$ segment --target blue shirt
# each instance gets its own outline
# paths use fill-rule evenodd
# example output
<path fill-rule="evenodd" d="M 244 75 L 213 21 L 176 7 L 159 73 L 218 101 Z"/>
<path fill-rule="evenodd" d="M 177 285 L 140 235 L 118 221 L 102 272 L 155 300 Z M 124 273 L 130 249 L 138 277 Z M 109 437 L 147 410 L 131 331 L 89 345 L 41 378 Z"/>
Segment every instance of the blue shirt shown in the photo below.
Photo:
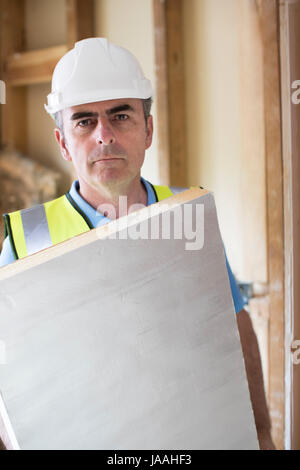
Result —
<path fill-rule="evenodd" d="M 70 194 L 76 203 L 92 223 L 93 227 L 98 227 L 105 224 L 111 221 L 95 209 L 87 202 L 83 199 L 79 193 L 79 182 L 77 180 L 72 183 L 70 190 Z M 226 262 L 232 295 L 236 313 L 243 309 L 245 302 L 232 272 L 225 253 Z M 0 257 L 0 268 L 15 261 L 12 249 L 10 244 L 9 237 L 6 237 L 3 243 L 2 251 Z M 149 182 L 141 178 L 142 181 L 147 191 L 148 198 L 147 205 L 150 205 L 156 202 L 156 197 L 153 188 Z"/>

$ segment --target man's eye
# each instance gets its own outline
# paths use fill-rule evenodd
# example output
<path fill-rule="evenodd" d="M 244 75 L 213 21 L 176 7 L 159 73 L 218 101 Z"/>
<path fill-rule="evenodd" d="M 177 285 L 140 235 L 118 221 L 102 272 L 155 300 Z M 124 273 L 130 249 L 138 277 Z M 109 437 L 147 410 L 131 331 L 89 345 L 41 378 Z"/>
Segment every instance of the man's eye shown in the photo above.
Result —
<path fill-rule="evenodd" d="M 80 121 L 76 124 L 80 127 L 86 127 L 90 125 L 91 125 L 92 121 L 92 119 L 85 119 Z"/>
<path fill-rule="evenodd" d="M 115 116 L 115 119 L 121 121 L 127 120 L 129 116 L 126 114 L 119 114 Z"/>

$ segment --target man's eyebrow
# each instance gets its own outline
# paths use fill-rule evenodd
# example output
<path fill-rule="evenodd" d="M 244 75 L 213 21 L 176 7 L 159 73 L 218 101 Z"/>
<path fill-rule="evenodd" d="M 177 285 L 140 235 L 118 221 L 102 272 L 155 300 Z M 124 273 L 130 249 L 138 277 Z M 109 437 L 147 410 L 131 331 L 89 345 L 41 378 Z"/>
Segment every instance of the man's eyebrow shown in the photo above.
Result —
<path fill-rule="evenodd" d="M 94 112 L 85 111 L 81 111 L 73 114 L 70 119 L 73 120 L 81 119 L 83 118 L 98 117 L 98 113 Z"/>
<path fill-rule="evenodd" d="M 76 120 L 86 118 L 97 117 L 100 115 L 96 112 L 85 111 L 81 111 L 73 114 L 70 119 L 72 120 Z M 106 113 L 108 115 L 116 114 L 116 113 L 124 111 L 135 111 L 133 107 L 131 105 L 127 104 L 123 104 L 112 108 L 107 110 Z"/>
<path fill-rule="evenodd" d="M 133 107 L 132 106 L 128 104 L 123 104 L 125 105 L 120 105 L 112 108 L 106 111 L 106 114 L 109 115 L 124 111 L 135 111 Z"/>

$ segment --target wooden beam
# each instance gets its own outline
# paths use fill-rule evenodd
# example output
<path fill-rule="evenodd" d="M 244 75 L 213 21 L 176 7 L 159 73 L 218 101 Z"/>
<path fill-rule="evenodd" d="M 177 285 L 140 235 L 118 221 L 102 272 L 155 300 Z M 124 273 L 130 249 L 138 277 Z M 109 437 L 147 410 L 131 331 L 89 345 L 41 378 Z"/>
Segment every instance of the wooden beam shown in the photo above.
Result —
<path fill-rule="evenodd" d="M 281 103 L 280 78 L 279 49 L 279 37 L 278 4 L 277 0 L 262 0 L 258 1 L 263 41 L 264 75 L 264 104 L 265 126 L 266 171 L 267 203 L 267 244 L 270 309 L 269 352 L 269 403 L 272 426 L 272 435 L 277 449 L 284 449 L 285 419 L 285 364 L 284 335 L 284 244 L 283 221 L 283 177 L 282 152 Z"/>
<path fill-rule="evenodd" d="M 300 51 L 298 46 L 300 39 L 300 0 L 282 0 L 280 4 L 280 24 L 282 97 L 283 137 L 284 199 L 285 245 L 285 271 L 286 301 L 285 305 L 286 325 L 286 343 L 288 348 L 286 361 L 287 371 L 287 382 L 289 386 L 286 392 L 287 397 L 286 436 L 287 445 L 293 450 L 300 449 L 300 406 L 299 402 L 300 388 L 300 380 L 299 353 L 295 356 L 296 362 L 291 360 L 299 347 L 295 350 L 294 340 L 299 341 L 300 337 L 300 293 L 299 289 L 300 281 L 300 190 L 299 186 L 300 174 L 300 137 L 299 133 L 300 121 L 300 105 L 291 100 L 291 94 L 298 90 L 291 88 L 294 81 L 300 79 Z"/>
<path fill-rule="evenodd" d="M 17 93 L 13 93 L 13 89 L 10 85 L 6 84 L 6 104 L 0 104 L 0 148 L 10 148 L 14 147 L 25 153 L 27 149 L 26 124 L 26 91 L 24 87 L 20 87 Z M 23 0 L 0 0 L 0 79 L 4 79 L 5 62 L 8 56 L 16 51 L 23 51 L 25 48 L 25 37 L 24 20 L 25 6 Z M 0 449 L 11 448 L 10 441 L 7 435 L 1 432 Z M 3 431 L 3 424 L 0 418 L 0 430 Z"/>
<path fill-rule="evenodd" d="M 185 117 L 185 98 L 184 75 L 183 44 L 183 29 L 182 20 L 183 0 L 166 0 L 167 41 L 168 86 L 169 106 L 169 134 L 171 167 L 171 184 L 178 186 L 187 186 L 187 151 L 186 146 Z"/>
<path fill-rule="evenodd" d="M 1 26 L 0 33 L 1 42 L 0 43 L 1 58 L 6 57 L 15 52 L 19 52 L 25 50 L 25 27 L 24 23 L 25 7 L 24 0 L 0 0 L 0 6 L 1 10 L 0 21 Z"/>
<path fill-rule="evenodd" d="M 26 103 L 27 95 L 25 87 L 19 87 L 16 92 L 10 84 L 6 84 L 6 104 L 1 106 L 1 147 L 14 148 L 26 154 L 27 149 L 26 112 Z M 1 13 L 0 18 L 0 42 L 1 46 L 0 51 L 0 62 L 1 78 L 3 79 L 5 75 L 5 69 L 7 58 L 11 55 L 17 52 L 23 52 L 25 49 L 25 30 L 24 23 L 25 7 L 24 0 L 0 0 L 0 9 Z"/>
<path fill-rule="evenodd" d="M 58 61 L 68 50 L 66 45 L 57 46 L 38 50 L 22 52 L 23 53 L 15 53 L 7 58 L 6 63 L 6 67 L 4 78 L 7 83 L 11 85 L 28 85 L 38 83 L 48 82 L 51 81 L 52 74 L 55 66 Z"/>
<path fill-rule="evenodd" d="M 155 70 L 156 92 L 155 101 L 156 99 L 157 119 L 157 130 L 156 130 L 158 141 L 158 166 L 160 183 L 167 185 L 170 185 L 170 155 L 169 132 L 168 88 L 167 52 L 166 10 L 165 3 L 160 0 L 153 0 L 152 7 L 153 5 L 154 28 Z"/>
<path fill-rule="evenodd" d="M 78 0 L 66 0 L 67 14 L 67 41 L 68 49 L 73 48 L 75 42 L 79 41 L 79 40 L 94 36 L 94 0 L 86 0 L 82 1 Z"/>
<path fill-rule="evenodd" d="M 153 0 L 155 39 L 155 62 L 157 90 L 158 131 L 159 149 L 159 168 L 161 181 L 167 184 L 171 183 L 176 186 L 187 186 L 187 161 L 185 119 L 184 120 L 185 108 L 184 73 L 183 48 L 182 0 Z"/>

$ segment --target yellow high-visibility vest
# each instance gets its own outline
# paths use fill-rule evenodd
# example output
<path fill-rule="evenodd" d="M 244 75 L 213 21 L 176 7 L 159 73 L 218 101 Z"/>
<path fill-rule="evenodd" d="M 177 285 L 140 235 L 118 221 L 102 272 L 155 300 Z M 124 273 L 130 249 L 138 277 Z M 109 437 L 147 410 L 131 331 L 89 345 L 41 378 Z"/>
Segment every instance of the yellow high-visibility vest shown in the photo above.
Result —
<path fill-rule="evenodd" d="M 26 209 L 13 212 L 8 214 L 4 214 L 5 236 L 9 236 L 10 241 L 13 252 L 16 259 L 20 259 L 56 244 L 57 244 L 94 228 L 88 217 L 81 210 L 68 192 L 64 195 L 51 201 Z M 177 188 L 173 187 L 152 185 L 158 202 L 188 188 Z"/>

